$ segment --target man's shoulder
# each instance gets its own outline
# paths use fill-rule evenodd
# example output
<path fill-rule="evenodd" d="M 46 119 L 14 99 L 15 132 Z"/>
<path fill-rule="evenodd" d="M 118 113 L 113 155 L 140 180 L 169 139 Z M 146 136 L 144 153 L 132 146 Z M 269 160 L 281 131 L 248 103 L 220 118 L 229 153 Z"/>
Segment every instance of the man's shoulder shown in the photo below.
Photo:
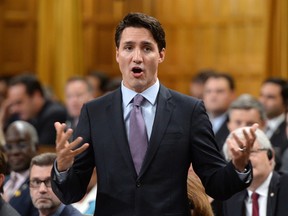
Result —
<path fill-rule="evenodd" d="M 46 101 L 46 102 L 39 114 L 38 118 L 48 118 L 50 119 L 52 117 L 62 117 L 59 119 L 63 118 L 63 115 L 66 119 L 67 112 L 65 108 L 61 103 L 54 101 Z"/>
<path fill-rule="evenodd" d="M 83 214 L 71 205 L 66 205 L 60 215 L 61 216 L 68 216 L 66 215 L 73 216 L 83 216 Z"/>
<path fill-rule="evenodd" d="M 186 104 L 190 106 L 193 105 L 197 104 L 202 103 L 202 101 L 196 98 L 186 94 L 176 91 L 172 89 L 166 88 L 166 87 L 162 85 L 160 89 L 160 94 L 166 98 L 168 99 L 172 99 L 177 104 Z"/>

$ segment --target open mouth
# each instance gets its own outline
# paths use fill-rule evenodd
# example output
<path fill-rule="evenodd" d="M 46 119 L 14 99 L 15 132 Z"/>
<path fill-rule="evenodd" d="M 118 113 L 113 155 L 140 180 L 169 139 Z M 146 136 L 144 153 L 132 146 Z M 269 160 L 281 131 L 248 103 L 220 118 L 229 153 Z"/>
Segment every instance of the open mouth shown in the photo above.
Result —
<path fill-rule="evenodd" d="M 138 67 L 133 67 L 135 68 L 132 68 L 133 73 L 140 73 L 144 71 L 142 69 Z"/>

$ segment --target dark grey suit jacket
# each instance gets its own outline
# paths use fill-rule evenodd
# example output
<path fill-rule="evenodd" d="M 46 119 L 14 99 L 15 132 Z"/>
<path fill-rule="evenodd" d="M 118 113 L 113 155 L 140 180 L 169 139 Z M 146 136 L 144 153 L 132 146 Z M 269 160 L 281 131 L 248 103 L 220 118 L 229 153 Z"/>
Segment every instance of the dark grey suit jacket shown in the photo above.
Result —
<path fill-rule="evenodd" d="M 288 175 L 284 175 L 280 176 L 277 172 L 273 172 L 273 175 L 269 186 L 267 206 L 267 215 L 265 216 L 287 216 L 288 212 L 288 206 L 287 202 L 288 198 Z M 223 216 L 245 216 L 245 202 L 244 202 L 247 196 L 247 190 L 244 190 L 232 196 L 229 200 L 223 202 Z"/>
<path fill-rule="evenodd" d="M 87 103 L 82 109 L 80 118 L 75 135 L 84 137 L 83 143 L 90 143 L 89 148 L 75 159 L 73 166 L 69 169 L 67 179 L 61 183 L 57 182 L 54 171 L 52 169 L 52 188 L 63 203 L 72 203 L 80 200 L 85 193 L 93 168 L 96 164 L 97 176 L 97 194 L 95 215 L 100 216 L 104 215 L 147 216 L 175 215 L 179 216 L 190 215 L 186 184 L 188 169 L 192 161 L 195 171 L 201 179 L 209 195 L 217 199 L 227 199 L 235 193 L 242 190 L 249 185 L 240 180 L 231 162 L 227 165 L 217 148 L 211 125 L 202 102 L 190 97 L 168 89 L 161 85 L 157 99 L 157 108 L 151 136 L 146 155 L 139 176 L 136 172 L 130 152 L 123 116 L 121 89 L 119 89 L 103 97 Z"/>
<path fill-rule="evenodd" d="M 20 216 L 20 214 L 9 204 L 4 201 L 1 195 L 0 196 L 0 216 Z"/>
<path fill-rule="evenodd" d="M 276 130 L 273 134 L 270 139 L 272 145 L 274 149 L 275 155 L 275 159 L 276 163 L 275 170 L 278 171 L 282 165 L 281 159 L 282 161 L 282 156 L 284 152 L 287 148 L 288 146 L 288 142 L 286 132 L 286 121 L 283 121 Z"/>
<path fill-rule="evenodd" d="M 216 134 L 215 132 L 215 139 L 217 144 L 220 151 L 221 153 L 222 151 L 222 149 L 227 137 L 228 137 L 229 133 L 230 133 L 227 125 L 228 121 L 228 115 L 227 113 L 225 121 L 223 123 L 217 132 Z"/>

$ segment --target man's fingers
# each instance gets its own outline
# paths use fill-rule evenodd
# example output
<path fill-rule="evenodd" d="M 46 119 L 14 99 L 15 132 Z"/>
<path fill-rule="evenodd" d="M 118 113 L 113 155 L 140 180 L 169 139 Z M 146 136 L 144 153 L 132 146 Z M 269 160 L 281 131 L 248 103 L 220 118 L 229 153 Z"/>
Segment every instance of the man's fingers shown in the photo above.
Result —
<path fill-rule="evenodd" d="M 86 143 L 84 144 L 80 147 L 72 151 L 74 156 L 74 157 L 79 154 L 80 154 L 86 150 L 89 146 L 89 145 L 90 144 Z"/>
<path fill-rule="evenodd" d="M 55 122 L 54 125 L 56 132 L 56 144 L 58 144 L 60 142 L 64 129 L 61 123 L 59 122 Z"/>
<path fill-rule="evenodd" d="M 69 149 L 72 150 L 76 149 L 82 141 L 84 139 L 81 137 L 77 137 L 74 141 L 69 144 Z"/>

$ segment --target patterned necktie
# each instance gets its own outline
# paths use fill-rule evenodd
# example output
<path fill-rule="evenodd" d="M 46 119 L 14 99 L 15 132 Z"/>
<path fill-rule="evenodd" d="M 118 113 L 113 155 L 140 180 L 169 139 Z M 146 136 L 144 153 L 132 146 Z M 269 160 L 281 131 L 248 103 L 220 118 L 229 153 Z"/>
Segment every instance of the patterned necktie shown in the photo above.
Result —
<path fill-rule="evenodd" d="M 258 202 L 259 194 L 258 194 L 255 192 L 253 192 L 251 197 L 252 199 L 252 216 L 259 216 L 259 206 Z"/>
<path fill-rule="evenodd" d="M 5 196 L 3 196 L 6 202 L 9 202 L 12 197 L 13 197 L 16 190 L 17 190 L 16 185 L 18 179 L 16 175 L 16 174 L 12 173 L 14 174 L 11 174 L 9 181 L 7 181 L 7 185 L 3 188 L 5 188 L 4 195 Z"/>
<path fill-rule="evenodd" d="M 133 102 L 133 108 L 130 115 L 130 123 L 129 140 L 130 150 L 134 163 L 134 164 L 137 174 L 139 174 L 145 154 L 147 149 L 148 143 L 147 133 L 146 130 L 144 118 L 143 118 L 141 110 L 141 105 L 145 100 L 145 99 L 142 95 L 138 94 L 134 97 Z"/>

